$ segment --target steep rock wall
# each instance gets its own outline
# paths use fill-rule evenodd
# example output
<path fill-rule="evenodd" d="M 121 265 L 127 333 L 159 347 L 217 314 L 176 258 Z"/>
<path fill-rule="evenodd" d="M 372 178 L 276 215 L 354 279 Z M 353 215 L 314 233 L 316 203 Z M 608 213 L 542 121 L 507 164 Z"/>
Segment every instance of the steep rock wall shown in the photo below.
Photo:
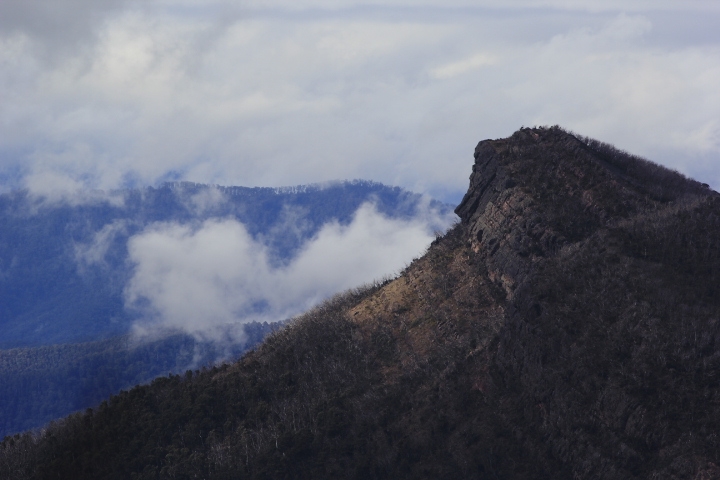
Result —
<path fill-rule="evenodd" d="M 716 324 L 720 314 L 718 290 L 720 259 L 712 239 L 718 232 L 720 198 L 706 186 L 595 141 L 578 137 L 557 128 L 520 130 L 508 139 L 483 141 L 477 146 L 469 191 L 456 210 L 468 232 L 468 243 L 487 268 L 489 278 L 504 289 L 506 318 L 500 331 L 490 370 L 499 413 L 530 457 L 559 459 L 578 478 L 711 478 L 716 470 L 718 441 L 710 432 L 720 427 L 720 413 L 711 392 L 717 382 L 707 368 L 718 355 Z"/>

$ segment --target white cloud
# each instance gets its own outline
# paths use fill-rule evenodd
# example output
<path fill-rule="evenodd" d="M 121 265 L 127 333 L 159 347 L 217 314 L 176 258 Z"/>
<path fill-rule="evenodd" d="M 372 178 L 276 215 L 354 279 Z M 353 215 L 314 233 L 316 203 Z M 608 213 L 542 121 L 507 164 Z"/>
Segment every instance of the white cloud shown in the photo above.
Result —
<path fill-rule="evenodd" d="M 161 325 L 194 333 L 237 321 L 250 313 L 253 301 L 258 298 L 262 287 L 255 279 L 261 279 L 267 259 L 263 248 L 254 244 L 242 225 L 232 220 L 206 222 L 196 230 L 188 226 L 172 224 L 156 224 L 141 234 L 131 238 L 128 245 L 130 258 L 136 265 L 134 275 L 126 290 L 127 304 L 141 309 L 154 320 L 159 321 Z"/>
<path fill-rule="evenodd" d="M 47 27 L 53 9 L 41 2 L 4 2 L 0 8 L 0 145 L 0 177 L 21 177 L 20 185 L 42 192 L 79 186 L 108 189 L 134 183 L 151 184 L 170 178 L 229 185 L 284 185 L 348 178 L 367 178 L 459 199 L 466 187 L 475 143 L 484 138 L 507 136 L 522 125 L 559 124 L 693 174 L 701 172 L 720 179 L 717 119 L 720 113 L 720 36 L 712 20 L 720 18 L 718 3 L 701 1 L 577 2 L 558 0 L 423 2 L 325 2 L 206 2 L 171 0 L 148 2 L 116 1 L 103 8 L 85 0 L 62 0 L 70 9 L 61 17 L 84 33 L 67 38 Z M 38 42 L 63 44 L 62 54 L 39 54 Z M 82 12 L 72 19 L 72 7 Z"/>
<path fill-rule="evenodd" d="M 94 234 L 92 240 L 87 243 L 79 243 L 74 246 L 75 254 L 78 270 L 81 274 L 88 267 L 94 265 L 103 265 L 107 266 L 106 258 L 109 248 L 118 235 L 126 235 L 128 230 L 128 220 L 116 220 L 104 226 L 100 231 Z"/>
<path fill-rule="evenodd" d="M 327 224 L 321 230 L 288 265 L 274 266 L 264 245 L 252 239 L 242 224 L 233 219 L 213 219 L 198 225 L 183 225 L 172 223 L 156 223 L 128 241 L 129 257 L 134 267 L 133 276 L 125 290 L 126 306 L 143 314 L 143 318 L 136 324 L 136 332 L 142 334 L 161 329 L 179 330 L 207 339 L 219 340 L 230 335 L 240 335 L 237 325 L 254 320 L 267 321 L 282 320 L 305 310 L 333 294 L 399 271 L 414 257 L 422 254 L 433 238 L 432 224 L 448 224 L 448 219 L 439 218 L 436 212 L 428 211 L 412 220 L 393 220 L 379 214 L 371 204 L 365 204 L 357 211 L 350 225 Z"/>
<path fill-rule="evenodd" d="M 484 66 L 493 65 L 496 61 L 493 57 L 485 54 L 479 53 L 465 59 L 455 62 L 447 64 L 431 69 L 431 75 L 440 79 L 451 78 L 482 67 Z"/>
<path fill-rule="evenodd" d="M 178 199 L 183 203 L 185 208 L 195 217 L 207 217 L 213 213 L 217 213 L 219 209 L 227 205 L 228 199 L 221 189 L 216 186 L 202 187 L 197 193 L 186 195 L 186 189 L 192 188 L 193 184 L 181 184 L 175 187 L 175 192 Z"/>

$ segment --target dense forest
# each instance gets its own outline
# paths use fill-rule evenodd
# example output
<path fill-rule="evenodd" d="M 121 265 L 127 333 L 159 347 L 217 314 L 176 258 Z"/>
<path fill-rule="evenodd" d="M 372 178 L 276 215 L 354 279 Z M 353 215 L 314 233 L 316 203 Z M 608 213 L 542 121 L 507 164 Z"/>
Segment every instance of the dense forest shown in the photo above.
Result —
<path fill-rule="evenodd" d="M 347 292 L 292 320 L 238 362 L 164 377 L 109 398 L 99 406 L 50 424 L 41 431 L 7 437 L 0 446 L 0 476 L 20 479 L 69 478 L 119 479 L 132 478 L 353 478 L 672 479 L 720 477 L 720 380 L 716 374 L 720 363 L 720 195 L 703 184 L 602 143 L 553 127 L 520 130 L 507 139 L 483 141 L 477 146 L 469 190 L 456 212 L 463 220 L 394 279 Z"/>

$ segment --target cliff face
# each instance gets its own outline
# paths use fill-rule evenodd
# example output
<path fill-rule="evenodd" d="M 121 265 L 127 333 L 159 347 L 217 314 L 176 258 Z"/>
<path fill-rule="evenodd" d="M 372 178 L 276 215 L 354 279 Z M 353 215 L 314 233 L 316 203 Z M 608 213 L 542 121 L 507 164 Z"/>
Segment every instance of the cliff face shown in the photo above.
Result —
<path fill-rule="evenodd" d="M 720 474 L 720 269 L 720 196 L 699 183 L 591 139 L 581 138 L 557 128 L 522 129 L 506 139 L 479 142 L 468 192 L 456 211 L 462 220 L 395 280 L 342 296 L 300 317 L 237 364 L 136 389 L 43 435 L 4 443 L 0 463 L 35 478 L 58 473 L 64 479 L 82 472 L 95 478 L 136 475 L 140 478 L 336 477 L 361 478 L 717 478 Z"/>
<path fill-rule="evenodd" d="M 506 319 L 498 335 L 498 344 L 491 361 L 498 412 L 521 444 L 540 459 L 555 459 L 574 476 L 581 478 L 715 478 L 720 473 L 717 464 L 720 395 L 716 375 L 720 353 L 719 224 L 720 196 L 703 185 L 589 139 L 581 139 L 556 128 L 519 131 L 506 140 L 480 142 L 468 192 L 456 211 L 468 231 L 471 248 L 487 267 L 489 280 L 504 288 Z"/>
<path fill-rule="evenodd" d="M 711 193 L 705 186 L 643 160 L 632 157 L 594 140 L 578 138 L 558 128 L 546 129 L 522 129 L 507 139 L 481 141 L 475 151 L 475 161 L 468 191 L 456 211 L 468 229 L 473 250 L 482 255 L 491 272 L 504 286 L 509 296 L 528 275 L 532 265 L 561 251 L 564 246 L 580 241 L 619 221 L 667 207 L 668 202 L 693 195 L 703 197 Z"/>

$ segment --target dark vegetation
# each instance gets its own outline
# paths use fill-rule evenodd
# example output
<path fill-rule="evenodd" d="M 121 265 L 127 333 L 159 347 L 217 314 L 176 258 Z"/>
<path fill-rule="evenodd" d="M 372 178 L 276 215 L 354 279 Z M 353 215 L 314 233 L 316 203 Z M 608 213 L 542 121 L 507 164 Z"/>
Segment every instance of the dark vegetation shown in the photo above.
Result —
<path fill-rule="evenodd" d="M 246 347 L 254 345 L 272 328 L 267 325 L 250 325 L 248 344 L 216 346 L 180 334 L 138 346 L 128 345 L 128 337 L 135 313 L 126 309 L 122 292 L 133 272 L 128 257 L 127 240 L 154 222 L 197 224 L 211 218 L 234 218 L 243 223 L 254 239 L 268 246 L 273 262 L 280 265 L 291 260 L 300 248 L 330 220 L 348 225 L 360 204 L 371 201 L 381 213 L 393 218 L 415 217 L 424 200 L 419 195 L 373 182 L 354 181 L 323 185 L 277 188 L 216 187 L 190 183 L 172 183 L 153 188 L 87 194 L 86 198 L 72 198 L 50 201 L 21 191 L 0 195 L 0 437 L 40 426 L 72 412 L 94 406 L 112 394 L 170 372 L 177 373 L 222 359 L 236 359 Z M 77 253 L 91 246 L 104 229 L 109 229 L 96 262 L 84 262 Z M 431 201 L 430 207 L 449 213 L 450 206 Z"/>
<path fill-rule="evenodd" d="M 478 412 L 468 417 L 468 410 L 483 405 L 470 373 L 479 360 L 466 358 L 465 343 L 483 344 L 485 334 L 493 329 L 484 322 L 465 321 L 462 325 L 445 324 L 441 348 L 420 357 L 417 350 L 427 340 L 413 338 L 416 332 L 438 324 L 438 318 L 424 318 L 411 327 L 399 318 L 394 321 L 356 324 L 344 312 L 381 290 L 381 284 L 338 297 L 295 320 L 291 325 L 275 334 L 240 363 L 155 380 L 151 385 L 137 388 L 114 397 L 93 410 L 52 424 L 40 437 L 53 440 L 47 444 L 32 435 L 20 435 L 5 440 L 7 471 L 42 478 L 271 478 L 362 478 L 466 476 L 479 468 L 476 463 L 494 454 L 480 451 L 473 463 L 467 466 L 468 451 L 454 451 L 465 442 L 465 435 L 474 436 L 470 427 L 493 422 Z M 432 260 L 446 265 L 453 257 L 449 250 Z M 436 443 L 435 434 L 457 436 L 449 443 Z M 463 237 L 455 234 L 455 247 Z M 448 305 L 444 315 L 454 315 Z M 499 443 L 497 457 L 505 451 Z M 409 336 L 398 338 L 400 331 Z M 407 414 L 414 409 L 418 416 Z"/>
<path fill-rule="evenodd" d="M 19 478 L 479 478 L 546 479 L 597 478 L 720 479 L 720 376 L 720 248 L 720 195 L 703 185 L 606 145 L 554 128 L 521 129 L 508 139 L 480 142 L 468 193 L 457 210 L 463 222 L 439 239 L 397 279 L 339 296 L 293 321 L 237 363 L 163 378 L 112 397 L 98 407 L 51 424 L 45 430 L 6 438 L 0 447 L 0 477 Z"/>
<path fill-rule="evenodd" d="M 0 437 L 40 427 L 53 420 L 98 404 L 109 396 L 139 384 L 147 383 L 159 376 L 182 373 L 188 369 L 236 359 L 263 340 L 265 336 L 280 327 L 280 323 L 271 324 L 254 322 L 245 326 L 247 342 L 226 345 L 200 341 L 188 335 L 176 334 L 156 340 L 139 340 L 128 335 L 93 342 L 0 350 Z"/>

